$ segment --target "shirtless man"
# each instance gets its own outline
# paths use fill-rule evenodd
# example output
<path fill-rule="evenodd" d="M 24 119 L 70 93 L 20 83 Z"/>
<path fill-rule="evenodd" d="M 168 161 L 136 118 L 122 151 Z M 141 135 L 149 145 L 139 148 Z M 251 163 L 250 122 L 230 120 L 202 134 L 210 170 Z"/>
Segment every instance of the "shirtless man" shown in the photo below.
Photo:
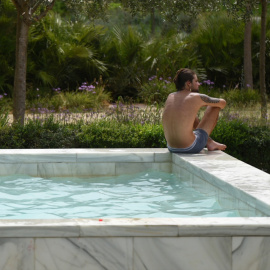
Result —
<path fill-rule="evenodd" d="M 197 75 L 190 69 L 180 69 L 175 76 L 174 80 L 177 90 L 177 92 L 170 94 L 167 99 L 163 113 L 162 120 L 165 137 L 167 141 L 167 145 L 170 152 L 177 153 L 199 153 L 206 145 L 209 151 L 218 150 L 226 150 L 226 145 L 218 143 L 211 139 L 209 136 L 216 125 L 220 110 L 226 106 L 226 101 L 223 99 L 213 98 L 203 94 L 198 94 L 200 84 L 198 81 Z M 202 106 L 207 106 L 205 113 L 201 121 L 198 120 L 197 113 Z"/>

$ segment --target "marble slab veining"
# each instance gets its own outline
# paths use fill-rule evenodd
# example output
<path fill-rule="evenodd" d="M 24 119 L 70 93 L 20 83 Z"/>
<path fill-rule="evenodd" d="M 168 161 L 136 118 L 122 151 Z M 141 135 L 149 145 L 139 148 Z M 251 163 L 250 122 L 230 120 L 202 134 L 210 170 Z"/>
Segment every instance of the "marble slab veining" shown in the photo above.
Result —
<path fill-rule="evenodd" d="M 53 238 L 0 238 L 0 270 L 7 270 L 86 270 L 90 269 L 131 270 L 161 270 L 165 269 L 200 270 L 265 270 L 270 268 L 270 237 L 241 237 L 237 236 L 231 237 L 207 237 L 202 237 L 98 237 L 84 238 L 80 237 L 62 238 L 57 237 Z"/>
<path fill-rule="evenodd" d="M 191 270 L 189 269 L 198 270 L 231 270 L 231 237 L 190 237 L 172 238 L 160 237 L 153 238 L 136 238 L 134 241 L 134 270 L 157 270 L 172 269 Z"/>
<path fill-rule="evenodd" d="M 232 270 L 263 270 L 270 269 L 270 237 L 232 237 Z"/>
<path fill-rule="evenodd" d="M 38 164 L 36 163 L 10 163 L 12 164 L 6 163 L 0 163 L 0 176 L 19 174 L 34 176 L 37 176 L 38 174 Z"/>

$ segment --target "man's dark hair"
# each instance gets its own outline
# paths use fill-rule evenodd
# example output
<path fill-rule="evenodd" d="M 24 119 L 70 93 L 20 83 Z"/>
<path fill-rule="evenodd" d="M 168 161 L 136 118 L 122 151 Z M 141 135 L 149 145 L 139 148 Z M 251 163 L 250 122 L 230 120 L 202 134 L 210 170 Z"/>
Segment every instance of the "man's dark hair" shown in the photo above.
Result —
<path fill-rule="evenodd" d="M 192 81 L 194 78 L 195 72 L 191 70 L 186 68 L 181 68 L 183 69 L 178 70 L 175 77 L 174 78 L 174 82 L 177 90 L 179 91 L 183 90 L 184 87 L 186 82 L 188 81 L 192 82 Z"/>

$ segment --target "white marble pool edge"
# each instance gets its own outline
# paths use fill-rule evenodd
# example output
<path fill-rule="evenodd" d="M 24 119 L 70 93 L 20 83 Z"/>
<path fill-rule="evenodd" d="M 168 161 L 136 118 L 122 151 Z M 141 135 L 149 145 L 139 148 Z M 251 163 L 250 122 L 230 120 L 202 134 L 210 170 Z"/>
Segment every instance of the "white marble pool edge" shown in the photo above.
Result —
<path fill-rule="evenodd" d="M 176 218 L 104 219 L 101 215 L 100 219 L 38 220 L 0 220 L 0 269 L 44 270 L 64 269 L 113 269 L 117 270 L 166 269 L 203 269 L 207 270 L 224 269 L 242 270 L 253 269 L 270 269 L 270 217 L 224 218 Z M 191 173 L 194 181 L 199 178 L 204 180 L 231 194 L 235 194 L 245 202 L 269 214 L 270 204 L 270 175 L 244 163 L 220 151 L 209 152 L 205 150 L 195 155 L 178 155 L 169 153 L 167 149 L 27 149 L 23 150 L 14 149 L 10 150 L 0 150 L 0 175 L 21 174 L 44 177 L 59 176 L 119 175 L 150 170 L 168 172 L 179 174 Z"/>

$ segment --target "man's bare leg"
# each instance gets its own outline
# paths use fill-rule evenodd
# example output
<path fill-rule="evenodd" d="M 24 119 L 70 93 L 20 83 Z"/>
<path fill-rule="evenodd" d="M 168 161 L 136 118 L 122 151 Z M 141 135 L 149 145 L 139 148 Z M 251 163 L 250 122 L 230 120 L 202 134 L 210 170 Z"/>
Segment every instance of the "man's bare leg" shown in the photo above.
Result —
<path fill-rule="evenodd" d="M 198 125 L 197 124 L 197 128 L 200 128 L 205 130 L 208 134 L 210 137 L 210 135 L 215 127 L 217 122 L 220 110 L 220 108 L 216 107 L 212 107 L 208 106 L 202 119 Z M 218 150 L 225 150 L 227 146 L 223 144 L 219 143 L 215 141 L 209 137 L 207 142 L 207 147 L 209 151 Z"/>

